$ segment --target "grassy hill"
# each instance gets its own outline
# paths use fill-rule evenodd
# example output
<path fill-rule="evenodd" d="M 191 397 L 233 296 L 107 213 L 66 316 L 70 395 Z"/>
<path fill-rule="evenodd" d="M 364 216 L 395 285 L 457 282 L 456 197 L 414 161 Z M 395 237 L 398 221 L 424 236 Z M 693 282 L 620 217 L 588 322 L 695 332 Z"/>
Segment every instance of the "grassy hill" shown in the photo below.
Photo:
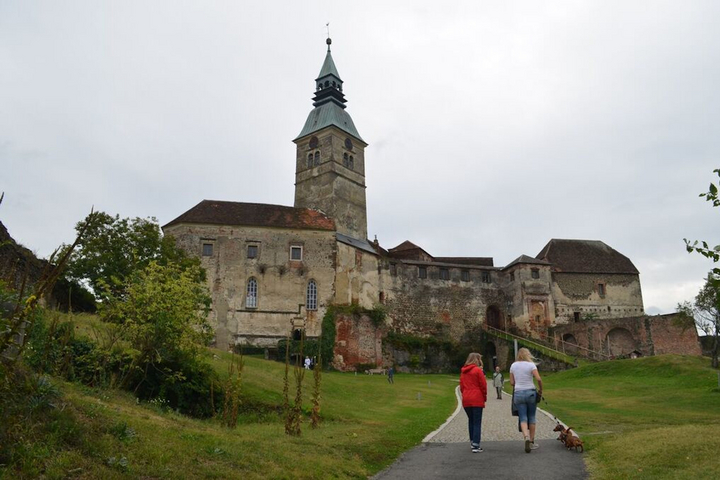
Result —
<path fill-rule="evenodd" d="M 718 388 L 718 372 L 710 368 L 708 358 L 667 355 L 647 358 L 622 360 L 586 365 L 579 368 L 545 376 L 547 405 L 542 406 L 576 428 L 585 441 L 587 449 L 586 459 L 593 478 L 603 479 L 660 478 L 676 479 L 697 478 L 720 478 L 720 462 L 717 455 L 720 450 L 720 392 Z"/>
<path fill-rule="evenodd" d="M 55 379 L 50 380 L 63 393 L 45 413 L 34 413 L 22 436 L 24 443 L 20 448 L 19 471 L 0 468 L 0 477 L 38 478 L 322 478 L 326 477 L 349 478 L 367 477 L 392 462 L 401 452 L 419 443 L 426 434 L 439 426 L 455 408 L 454 387 L 457 383 L 455 376 L 433 375 L 396 375 L 395 385 L 388 385 L 386 377 L 335 373 L 325 373 L 322 380 L 322 414 L 324 421 L 318 429 L 312 430 L 306 420 L 300 438 L 287 437 L 279 412 L 282 399 L 284 364 L 255 358 L 245 358 L 242 413 L 239 426 L 231 430 L 214 420 L 196 420 L 163 409 L 162 405 L 140 403 L 130 394 L 121 391 L 93 389 Z M 230 354 L 209 350 L 208 359 L 221 375 L 226 375 Z M 304 381 L 306 411 L 310 410 L 311 374 Z"/>

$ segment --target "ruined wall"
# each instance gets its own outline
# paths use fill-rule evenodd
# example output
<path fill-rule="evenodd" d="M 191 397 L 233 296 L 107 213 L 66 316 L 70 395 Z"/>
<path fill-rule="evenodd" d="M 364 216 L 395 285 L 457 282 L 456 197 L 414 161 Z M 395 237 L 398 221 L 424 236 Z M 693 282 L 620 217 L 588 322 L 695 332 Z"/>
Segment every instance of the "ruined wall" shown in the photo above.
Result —
<path fill-rule="evenodd" d="M 358 304 L 363 307 L 369 309 L 380 303 L 379 290 L 379 280 L 378 265 L 380 260 L 378 256 L 355 248 L 338 241 L 337 248 L 337 267 L 335 285 L 335 304 Z"/>
<path fill-rule="evenodd" d="M 336 244 L 334 232 L 275 228 L 218 226 L 212 225 L 177 225 L 166 228 L 165 233 L 175 237 L 179 246 L 191 254 L 200 257 L 207 274 L 207 282 L 213 302 L 210 320 L 216 331 L 217 347 L 224 348 L 239 343 L 261 346 L 274 346 L 291 331 L 293 318 L 307 319 L 306 332 L 309 337 L 318 336 L 325 309 L 334 297 L 334 279 Z M 315 312 L 298 311 L 306 302 L 307 285 L 311 279 L 317 283 L 319 309 Z M 256 279 L 258 288 L 256 308 L 247 305 L 247 284 L 251 277 Z M 290 246 L 302 246 L 302 261 L 290 260 Z M 203 244 L 212 244 L 212 256 L 203 256 Z M 257 247 L 257 258 L 248 258 L 248 248 L 252 245 Z"/>
<path fill-rule="evenodd" d="M 555 300 L 557 323 L 566 323 L 573 322 L 577 312 L 581 318 L 589 317 L 602 318 L 617 318 L 642 315 L 644 311 L 639 276 L 630 274 L 585 274 L 554 272 L 552 289 Z M 601 284 L 605 285 L 605 291 L 603 295 Z"/>
<path fill-rule="evenodd" d="M 506 296 L 512 300 L 510 311 L 514 327 L 520 334 L 531 337 L 538 332 L 544 333 L 547 328 L 555 324 L 555 305 L 551 289 L 551 274 L 550 267 L 546 265 L 518 264 L 508 269 L 504 272 Z"/>
<path fill-rule="evenodd" d="M 635 350 L 643 355 L 680 354 L 700 355 L 701 353 L 697 332 L 694 327 L 675 314 L 589 320 L 560 325 L 552 329 L 552 334 L 555 338 L 573 342 L 582 347 L 601 352 L 612 357 L 626 357 Z"/>
<path fill-rule="evenodd" d="M 375 326 L 370 318 L 365 315 L 358 316 L 343 314 L 338 314 L 335 319 L 336 331 L 336 338 L 334 352 L 334 358 L 332 364 L 335 369 L 342 371 L 348 371 L 355 370 L 355 364 L 373 364 L 381 367 L 390 365 L 383 365 L 382 339 L 385 333 L 383 329 Z"/>
<path fill-rule="evenodd" d="M 381 273 L 381 287 L 385 295 L 390 327 L 397 332 L 421 336 L 438 335 L 458 342 L 468 328 L 484 322 L 488 306 L 495 306 L 502 316 L 505 311 L 505 295 L 499 288 L 500 272 L 494 269 L 469 266 L 451 266 L 442 264 L 391 260 L 395 265 L 392 269 L 387 261 Z M 448 269 L 449 279 L 440 279 L 440 268 Z M 490 283 L 482 282 L 482 271 L 490 272 Z M 426 267 L 427 278 L 419 278 L 419 267 Z M 462 280 L 462 271 L 467 271 L 467 281 Z"/>

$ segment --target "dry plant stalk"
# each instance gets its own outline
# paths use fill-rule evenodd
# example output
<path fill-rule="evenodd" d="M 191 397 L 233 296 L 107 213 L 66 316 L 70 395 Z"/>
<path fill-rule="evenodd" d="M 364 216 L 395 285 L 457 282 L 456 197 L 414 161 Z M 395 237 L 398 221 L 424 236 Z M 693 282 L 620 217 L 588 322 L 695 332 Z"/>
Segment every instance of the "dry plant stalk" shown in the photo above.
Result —
<path fill-rule="evenodd" d="M 286 337 L 285 362 L 284 382 L 283 387 L 283 415 L 287 418 L 289 407 L 289 348 L 290 336 Z M 287 426 L 286 431 L 287 433 Z"/>
<path fill-rule="evenodd" d="M 304 347 L 304 332 L 300 339 L 300 346 L 297 359 L 296 357 L 293 374 L 294 374 L 296 385 L 296 393 L 293 406 L 290 408 L 286 417 L 285 426 L 286 434 L 293 436 L 301 436 L 302 400 L 302 384 L 305 372 L 302 364 L 302 360 Z"/>
<path fill-rule="evenodd" d="M 239 355 L 232 353 L 231 360 L 228 369 L 228 378 L 226 382 L 223 410 L 223 424 L 229 428 L 234 428 L 237 424 L 239 413 L 241 383 L 242 373 L 244 366 L 242 351 Z"/>
<path fill-rule="evenodd" d="M 321 382 L 321 370 L 322 358 L 320 354 L 319 355 L 313 370 L 313 377 L 314 381 L 313 386 L 312 401 L 311 424 L 311 428 L 315 429 L 319 426 L 320 416 Z"/>

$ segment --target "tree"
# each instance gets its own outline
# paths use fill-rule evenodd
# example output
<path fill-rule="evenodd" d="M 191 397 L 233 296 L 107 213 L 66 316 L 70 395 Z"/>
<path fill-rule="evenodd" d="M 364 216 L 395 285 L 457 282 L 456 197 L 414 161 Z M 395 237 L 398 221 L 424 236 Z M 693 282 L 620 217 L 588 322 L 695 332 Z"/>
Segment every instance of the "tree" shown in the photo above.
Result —
<path fill-rule="evenodd" d="M 717 368 L 718 364 L 720 321 L 720 276 L 712 272 L 709 273 L 705 283 L 696 297 L 694 303 L 686 302 L 678 305 L 678 311 L 685 316 L 694 319 L 696 326 L 708 336 L 713 337 L 711 355 L 713 368 Z"/>
<path fill-rule="evenodd" d="M 684 239 L 688 253 L 696 252 L 710 259 L 716 263 L 720 260 L 720 244 L 712 247 L 705 241 L 700 241 L 696 240 L 692 242 L 686 239 Z M 719 186 L 711 182 L 709 186 L 708 192 L 702 193 L 698 196 L 704 197 L 706 201 L 711 202 L 713 207 L 717 207 L 720 206 L 720 198 L 718 198 Z M 720 275 L 720 268 L 715 268 L 713 271 L 715 275 Z M 715 169 L 713 172 L 717 174 L 720 178 L 720 169 Z"/>
<path fill-rule="evenodd" d="M 142 270 L 154 261 L 161 265 L 176 264 L 185 269 L 199 265 L 199 259 L 188 257 L 185 252 L 177 247 L 172 237 L 164 236 L 155 218 L 121 218 L 117 215 L 113 216 L 103 212 L 98 212 L 77 224 L 76 230 L 86 229 L 85 235 L 70 259 L 67 277 L 70 281 L 85 282 L 92 288 L 97 298 L 103 297 L 106 292 L 114 296 L 121 296 L 126 288 L 127 280 L 136 272 Z M 193 269 L 200 279 L 205 274 L 198 269 Z"/>
<path fill-rule="evenodd" d="M 153 259 L 146 267 L 131 274 L 122 297 L 108 296 L 101 306 L 100 313 L 104 320 L 119 324 L 122 338 L 128 341 L 134 352 L 133 359 L 122 382 L 122 386 L 127 387 L 134 383 L 136 391 L 147 378 L 149 370 L 170 381 L 183 381 L 182 374 L 173 366 L 197 358 L 200 347 L 208 342 L 212 333 L 207 321 L 210 298 L 203 283 L 197 281 L 199 266 L 184 269 L 176 264 L 161 265 Z"/>

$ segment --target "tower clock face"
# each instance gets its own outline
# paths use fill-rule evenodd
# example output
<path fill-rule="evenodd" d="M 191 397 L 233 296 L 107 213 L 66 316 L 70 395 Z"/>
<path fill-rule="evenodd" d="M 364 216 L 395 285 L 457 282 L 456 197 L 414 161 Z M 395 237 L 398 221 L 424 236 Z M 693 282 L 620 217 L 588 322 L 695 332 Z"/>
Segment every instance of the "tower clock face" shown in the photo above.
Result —
<path fill-rule="evenodd" d="M 319 142 L 318 141 L 317 137 L 313 136 L 310 140 L 309 143 L 309 147 L 312 149 L 317 148 Z"/>
<path fill-rule="evenodd" d="M 351 150 L 352 150 L 353 146 L 352 141 L 351 142 L 350 138 L 346 138 L 345 141 L 345 145 L 346 149 Z"/>

